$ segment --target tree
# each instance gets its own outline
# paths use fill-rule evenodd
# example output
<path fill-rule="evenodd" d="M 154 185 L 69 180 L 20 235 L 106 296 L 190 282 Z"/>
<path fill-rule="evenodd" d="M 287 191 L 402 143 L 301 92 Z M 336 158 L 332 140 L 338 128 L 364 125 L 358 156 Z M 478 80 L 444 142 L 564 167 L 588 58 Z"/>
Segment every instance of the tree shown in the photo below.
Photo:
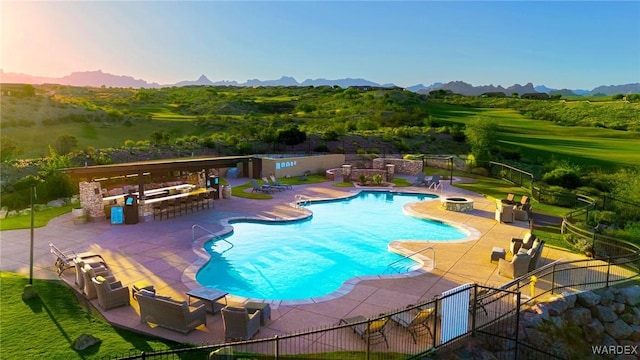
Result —
<path fill-rule="evenodd" d="M 71 152 L 77 147 L 78 141 L 76 137 L 72 135 L 62 135 L 57 138 L 53 147 L 57 154 L 65 155 Z"/>
<path fill-rule="evenodd" d="M 293 146 L 304 142 L 308 138 L 305 132 L 299 129 L 297 125 L 291 125 L 287 127 L 278 131 L 277 136 L 277 140 L 278 142 L 286 145 Z"/>
<path fill-rule="evenodd" d="M 487 167 L 491 158 L 491 150 L 492 146 L 495 142 L 498 129 L 498 125 L 494 120 L 482 117 L 480 117 L 467 124 L 464 134 L 465 134 L 467 143 L 471 146 L 471 151 L 475 159 L 477 165 L 481 167 Z"/>

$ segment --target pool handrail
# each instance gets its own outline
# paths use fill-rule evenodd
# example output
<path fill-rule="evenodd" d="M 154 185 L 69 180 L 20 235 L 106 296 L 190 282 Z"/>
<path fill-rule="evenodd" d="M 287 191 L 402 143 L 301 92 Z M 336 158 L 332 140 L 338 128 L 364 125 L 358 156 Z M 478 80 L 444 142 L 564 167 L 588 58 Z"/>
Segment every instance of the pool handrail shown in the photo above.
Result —
<path fill-rule="evenodd" d="M 211 235 L 215 238 L 219 240 L 221 240 L 229 244 L 231 248 L 229 248 L 224 251 L 227 251 L 234 247 L 233 243 L 211 231 L 195 223 L 192 227 L 192 242 L 195 242 L 195 228 L 199 228 Z"/>
<path fill-rule="evenodd" d="M 428 250 L 431 250 L 433 254 L 432 261 L 434 270 L 436 267 L 436 263 L 435 248 L 432 246 L 428 246 L 426 247 L 421 249 L 410 254 L 406 255 L 399 259 L 394 261 L 387 265 L 386 269 L 389 269 L 393 267 L 393 265 L 394 265 L 404 260 L 409 259 L 413 256 L 421 253 Z"/>

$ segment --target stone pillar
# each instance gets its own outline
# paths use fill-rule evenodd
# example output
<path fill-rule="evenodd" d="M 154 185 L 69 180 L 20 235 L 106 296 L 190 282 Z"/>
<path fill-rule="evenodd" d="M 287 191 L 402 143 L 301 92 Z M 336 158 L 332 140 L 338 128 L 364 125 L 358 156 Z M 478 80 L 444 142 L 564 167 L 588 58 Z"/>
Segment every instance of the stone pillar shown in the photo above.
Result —
<path fill-rule="evenodd" d="M 350 165 L 342 165 L 342 168 L 343 182 L 351 182 L 352 180 L 351 176 L 352 174 L 352 166 Z"/>
<path fill-rule="evenodd" d="M 386 166 L 385 164 L 385 173 L 386 177 L 385 181 L 388 182 L 392 182 L 393 178 L 394 180 L 395 165 L 391 164 L 387 164 Z"/>
<path fill-rule="evenodd" d="M 102 198 L 101 186 L 99 182 L 79 182 L 80 195 L 79 193 L 81 207 L 85 210 L 90 220 L 92 220 L 105 218 L 104 206 Z"/>

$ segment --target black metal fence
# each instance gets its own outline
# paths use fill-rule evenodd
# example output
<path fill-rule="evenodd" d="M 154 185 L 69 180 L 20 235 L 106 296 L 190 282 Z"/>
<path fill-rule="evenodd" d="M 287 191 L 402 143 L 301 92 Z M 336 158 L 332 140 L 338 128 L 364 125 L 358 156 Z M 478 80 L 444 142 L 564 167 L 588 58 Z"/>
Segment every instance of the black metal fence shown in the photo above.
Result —
<path fill-rule="evenodd" d="M 475 284 L 467 284 L 445 292 L 431 300 L 368 318 L 353 319 L 349 322 L 270 338 L 173 350 L 123 355 L 107 359 L 302 359 L 427 359 L 436 354 L 445 354 L 465 346 L 470 340 L 484 342 L 494 347 L 499 343 L 509 357 L 516 359 L 557 359 L 554 355 L 533 347 L 519 338 L 519 317 L 521 304 L 526 304 L 545 294 L 597 288 L 607 286 L 637 276 L 639 271 L 630 269 L 625 265 L 639 261 L 637 252 L 635 258 L 624 261 L 605 261 L 597 259 L 552 263 L 496 289 Z"/>

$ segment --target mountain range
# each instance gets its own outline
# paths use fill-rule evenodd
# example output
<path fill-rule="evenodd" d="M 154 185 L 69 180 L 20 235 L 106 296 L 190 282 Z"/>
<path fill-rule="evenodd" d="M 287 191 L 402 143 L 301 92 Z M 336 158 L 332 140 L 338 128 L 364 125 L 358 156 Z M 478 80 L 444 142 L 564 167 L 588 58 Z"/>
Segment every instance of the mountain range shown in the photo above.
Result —
<path fill-rule="evenodd" d="M 0 83 L 40 84 L 55 84 L 75 86 L 108 87 L 155 88 L 177 86 L 196 86 L 200 85 L 211 86 L 330 86 L 338 86 L 345 88 L 352 86 L 387 87 L 394 87 L 394 84 L 379 84 L 362 78 L 326 79 L 307 79 L 300 83 L 293 77 L 283 76 L 279 79 L 271 80 L 250 79 L 242 83 L 224 80 L 213 82 L 203 75 L 194 81 L 181 81 L 174 84 L 160 84 L 126 76 L 109 74 L 99 70 L 93 71 L 77 72 L 61 77 L 43 77 L 0 71 Z M 450 90 L 455 93 L 470 96 L 479 95 L 489 92 L 502 92 L 508 96 L 514 93 L 520 94 L 539 92 L 550 94 L 560 93 L 564 96 L 577 95 L 607 95 L 635 93 L 640 93 L 640 83 L 634 83 L 619 85 L 598 86 L 592 90 L 578 89 L 554 89 L 541 85 L 534 86 L 531 82 L 524 85 L 516 84 L 505 88 L 500 85 L 486 85 L 476 86 L 460 81 L 452 81 L 447 83 L 437 82 L 430 85 L 419 84 L 407 87 L 407 90 L 420 93 L 429 93 L 429 91 L 437 89 Z"/>

